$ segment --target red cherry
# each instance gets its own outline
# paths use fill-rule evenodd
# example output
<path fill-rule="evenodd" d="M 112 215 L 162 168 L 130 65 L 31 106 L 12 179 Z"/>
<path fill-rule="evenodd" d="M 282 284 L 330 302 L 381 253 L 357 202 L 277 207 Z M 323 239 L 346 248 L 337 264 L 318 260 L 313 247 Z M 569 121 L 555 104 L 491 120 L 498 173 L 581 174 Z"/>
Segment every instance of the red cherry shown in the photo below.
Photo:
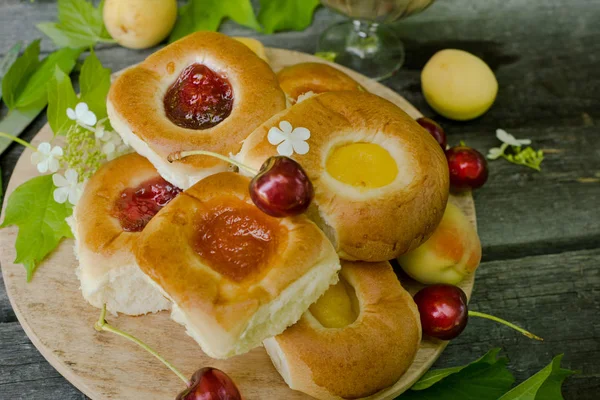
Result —
<path fill-rule="evenodd" d="M 201 368 L 193 374 L 191 379 L 190 386 L 176 397 L 176 400 L 242 400 L 241 394 L 233 381 L 227 374 L 215 368 Z"/>
<path fill-rule="evenodd" d="M 447 146 L 447 139 L 446 134 L 444 130 L 438 123 L 431 119 L 426 117 L 421 117 L 416 120 L 417 124 L 418 123 L 430 133 L 436 140 L 439 143 L 443 150 L 445 150 Z"/>
<path fill-rule="evenodd" d="M 488 177 L 488 169 L 487 162 L 484 156 L 475 149 L 465 146 L 450 147 L 446 152 L 450 175 L 450 182 L 452 187 L 456 189 L 475 189 L 484 185 Z"/>
<path fill-rule="evenodd" d="M 463 331 L 466 326 L 468 318 L 467 296 L 460 288 L 452 285 L 444 284 L 438 284 L 423 288 L 414 296 L 414 300 L 418 307 L 421 319 L 422 331 L 426 335 L 444 340 L 449 340 L 455 338 Z"/>
<path fill-rule="evenodd" d="M 273 156 L 264 162 L 259 172 L 250 182 L 249 191 L 252 200 L 258 208 L 267 214 L 276 217 L 286 217 L 301 214 L 307 210 L 314 195 L 313 185 L 302 167 L 295 161 L 288 157 L 282 156 Z"/>

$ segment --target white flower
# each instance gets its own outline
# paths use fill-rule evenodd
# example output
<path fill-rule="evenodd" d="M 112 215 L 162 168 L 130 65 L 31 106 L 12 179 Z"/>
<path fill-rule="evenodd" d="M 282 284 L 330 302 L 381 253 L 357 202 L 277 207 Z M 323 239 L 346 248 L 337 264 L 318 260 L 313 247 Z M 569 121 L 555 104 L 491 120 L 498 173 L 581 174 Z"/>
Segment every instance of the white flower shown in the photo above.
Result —
<path fill-rule="evenodd" d="M 503 143 L 501 147 L 497 148 L 493 148 L 489 149 L 487 156 L 488 159 L 493 160 L 500 158 L 504 153 L 509 144 Z"/>
<path fill-rule="evenodd" d="M 309 91 L 302 94 L 301 94 L 297 97 L 296 104 L 297 104 L 311 97 L 315 96 L 315 94 L 313 91 Z"/>
<path fill-rule="evenodd" d="M 293 129 L 292 125 L 287 121 L 280 121 L 279 127 L 272 127 L 268 133 L 268 140 L 270 144 L 277 145 L 277 150 L 280 155 L 286 156 L 290 156 L 295 152 L 301 155 L 308 153 L 309 149 L 309 144 L 305 141 L 310 138 L 310 132 L 307 128 L 301 127 Z"/>
<path fill-rule="evenodd" d="M 38 171 L 41 173 L 46 173 L 47 171 L 54 172 L 58 171 L 59 167 L 59 163 L 58 159 L 63 156 L 63 149 L 58 146 L 51 147 L 51 144 L 47 142 L 42 142 L 38 147 L 37 151 L 31 155 L 31 163 L 37 166 Z"/>
<path fill-rule="evenodd" d="M 57 187 L 53 193 L 54 200 L 58 203 L 62 204 L 68 200 L 71 204 L 76 205 L 82 195 L 83 189 L 83 183 L 78 183 L 78 173 L 73 169 L 67 169 L 64 176 L 58 173 L 54 174 L 52 177 L 54 185 Z"/>
<path fill-rule="evenodd" d="M 102 153 L 106 155 L 108 161 L 112 160 L 122 154 L 126 153 L 129 147 L 129 146 L 124 143 L 121 138 L 117 133 L 109 131 L 103 131 L 100 141 L 104 143 L 101 149 Z"/>
<path fill-rule="evenodd" d="M 76 105 L 75 110 L 71 109 L 72 108 L 67 108 L 66 112 L 69 119 L 79 122 L 81 124 L 88 126 L 94 126 L 97 121 L 96 115 L 91 111 L 90 111 L 88 106 L 85 102 L 81 102 Z"/>
<path fill-rule="evenodd" d="M 512 146 L 516 146 L 518 147 L 523 145 L 527 145 L 531 144 L 531 140 L 529 139 L 520 139 L 522 140 L 517 139 L 512 135 L 501 129 L 497 129 L 496 133 L 496 137 L 502 142 Z"/>

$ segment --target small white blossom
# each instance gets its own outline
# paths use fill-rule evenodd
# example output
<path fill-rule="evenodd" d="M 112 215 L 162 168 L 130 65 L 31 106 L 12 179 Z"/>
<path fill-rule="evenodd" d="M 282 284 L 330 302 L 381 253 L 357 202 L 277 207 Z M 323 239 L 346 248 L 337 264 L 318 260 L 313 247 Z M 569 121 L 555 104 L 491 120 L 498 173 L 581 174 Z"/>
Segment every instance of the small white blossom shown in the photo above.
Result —
<path fill-rule="evenodd" d="M 74 110 L 71 108 L 67 108 L 66 112 L 69 119 L 79 122 L 79 123 L 90 127 L 95 125 L 97 121 L 96 115 L 91 111 L 86 103 L 80 101 L 76 106 Z"/>
<path fill-rule="evenodd" d="M 37 151 L 31 155 L 31 163 L 37 166 L 38 171 L 41 173 L 45 173 L 49 171 L 55 173 L 59 168 L 59 163 L 58 159 L 63 156 L 63 150 L 61 147 L 57 146 L 52 147 L 50 143 L 46 142 L 42 142 L 38 147 Z"/>
<path fill-rule="evenodd" d="M 512 135 L 501 129 L 497 129 L 496 133 L 496 137 L 502 142 L 512 146 L 516 146 L 518 147 L 523 145 L 527 145 L 531 144 L 531 140 L 529 139 L 520 139 L 522 140 L 517 139 Z"/>
<path fill-rule="evenodd" d="M 52 177 L 54 185 L 57 187 L 53 193 L 54 200 L 58 203 L 62 204 L 68 200 L 72 205 L 76 205 L 82 195 L 83 189 L 83 183 L 79 183 L 78 178 L 78 173 L 73 169 L 67 169 L 64 176 L 58 173 L 54 174 Z"/>
<path fill-rule="evenodd" d="M 315 96 L 315 94 L 313 91 L 309 91 L 302 94 L 301 94 L 297 97 L 296 104 L 297 104 L 311 97 Z"/>
<path fill-rule="evenodd" d="M 117 157 L 127 152 L 130 147 L 124 143 L 121 137 L 117 133 L 109 131 L 103 131 L 100 140 L 103 143 L 101 149 L 102 153 L 106 155 L 108 161 L 112 160 Z"/>
<path fill-rule="evenodd" d="M 500 158 L 504 153 L 505 150 L 508 145 L 509 144 L 504 143 L 501 147 L 497 148 L 493 148 L 489 149 L 487 156 L 488 159 L 493 160 Z"/>
<path fill-rule="evenodd" d="M 301 155 L 308 153 L 309 149 L 309 144 L 305 141 L 310 138 L 310 132 L 307 128 L 299 127 L 294 129 L 288 121 L 281 121 L 278 127 L 273 127 L 269 130 L 267 138 L 270 144 L 277 145 L 277 150 L 280 155 L 287 156 L 291 156 L 294 152 Z"/>

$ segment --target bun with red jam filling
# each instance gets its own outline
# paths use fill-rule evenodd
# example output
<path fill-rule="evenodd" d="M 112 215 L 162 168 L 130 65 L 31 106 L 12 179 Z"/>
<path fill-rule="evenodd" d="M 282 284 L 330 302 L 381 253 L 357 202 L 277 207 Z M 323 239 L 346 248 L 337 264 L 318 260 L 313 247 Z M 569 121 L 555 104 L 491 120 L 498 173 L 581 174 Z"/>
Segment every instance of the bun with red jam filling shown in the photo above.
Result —
<path fill-rule="evenodd" d="M 138 315 L 169 309 L 170 303 L 147 279 L 139 269 L 133 252 L 140 233 L 157 212 L 179 194 L 181 190 L 164 180 L 146 159 L 136 154 L 127 154 L 103 165 L 90 179 L 85 188 L 84 192 L 73 213 L 73 218 L 70 223 L 76 239 L 75 252 L 79 262 L 77 273 L 80 280 L 83 297 L 92 305 L 99 308 L 106 304 L 108 310 L 114 313 L 120 312 L 131 315 Z"/>
<path fill-rule="evenodd" d="M 285 95 L 279 87 L 276 77 L 269 65 L 245 45 L 222 34 L 211 32 L 197 32 L 169 45 L 153 54 L 140 64 L 123 72 L 112 85 L 108 96 L 107 107 L 111 124 L 128 144 L 152 163 L 164 179 L 184 189 L 208 175 L 227 170 L 229 164 L 211 157 L 199 156 L 188 157 L 181 162 L 169 164 L 166 157 L 172 152 L 190 150 L 203 150 L 216 152 L 224 155 L 237 154 L 242 142 L 257 126 L 285 108 Z"/>

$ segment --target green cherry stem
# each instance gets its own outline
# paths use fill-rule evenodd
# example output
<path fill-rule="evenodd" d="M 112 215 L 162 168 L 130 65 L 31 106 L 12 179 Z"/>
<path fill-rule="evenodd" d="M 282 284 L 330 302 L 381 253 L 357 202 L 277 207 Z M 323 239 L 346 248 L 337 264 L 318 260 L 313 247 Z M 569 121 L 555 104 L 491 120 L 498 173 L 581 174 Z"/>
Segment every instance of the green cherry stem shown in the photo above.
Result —
<path fill-rule="evenodd" d="M 182 159 L 189 156 L 198 155 L 202 155 L 211 156 L 224 161 L 232 164 L 254 176 L 259 172 L 250 167 L 237 161 L 230 158 L 214 152 L 199 150 L 194 150 L 192 151 L 180 151 L 169 154 L 167 160 L 171 163 Z"/>
<path fill-rule="evenodd" d="M 468 310 L 469 317 L 478 317 L 494 321 L 500 323 L 509 327 L 532 339 L 536 340 L 543 341 L 544 339 L 516 325 L 503 319 L 487 314 L 475 311 Z"/>
<path fill-rule="evenodd" d="M 30 149 L 37 153 L 38 149 L 33 146 L 29 143 L 17 137 L 7 133 L 1 132 L 0 133 L 0 137 L 4 137 L 9 139 Z"/>
<path fill-rule="evenodd" d="M 106 331 L 111 332 L 127 339 L 131 341 L 139 346 L 151 354 L 160 361 L 167 367 L 172 371 L 189 387 L 190 381 L 179 371 L 170 363 L 151 348 L 147 345 L 138 339 L 133 336 L 122 331 L 114 327 L 107 323 L 105 319 L 106 313 L 106 304 L 104 304 L 99 318 L 94 327 L 98 331 Z"/>

